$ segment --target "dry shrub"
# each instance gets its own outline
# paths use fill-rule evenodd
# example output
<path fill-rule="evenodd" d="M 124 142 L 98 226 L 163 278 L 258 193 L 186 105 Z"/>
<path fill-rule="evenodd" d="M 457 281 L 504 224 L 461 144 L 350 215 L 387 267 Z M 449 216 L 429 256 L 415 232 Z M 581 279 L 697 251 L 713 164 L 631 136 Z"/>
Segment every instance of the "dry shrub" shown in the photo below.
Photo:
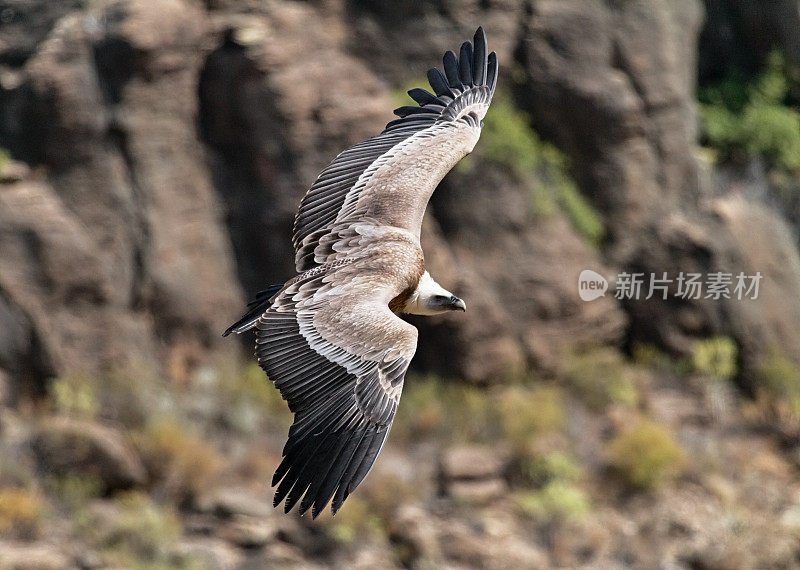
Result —
<path fill-rule="evenodd" d="M 103 504 L 103 508 L 88 509 L 78 517 L 85 538 L 100 554 L 104 567 L 127 568 L 134 570 L 191 570 L 202 568 L 197 559 L 176 555 L 176 548 L 182 538 L 183 530 L 176 512 L 170 508 L 157 504 L 143 492 L 132 491 L 118 494 L 113 501 Z"/>
<path fill-rule="evenodd" d="M 540 489 L 533 491 L 521 491 L 514 494 L 513 499 L 518 509 L 523 513 L 543 522 L 552 522 L 577 519 L 588 513 L 591 509 L 591 504 L 585 492 L 576 484 L 560 480 L 554 480 Z"/>
<path fill-rule="evenodd" d="M 592 409 L 602 410 L 611 403 L 619 403 L 634 407 L 639 401 L 638 386 L 646 380 L 644 372 L 626 362 L 620 353 L 613 349 L 598 349 L 589 352 L 572 354 L 565 357 L 562 365 L 565 379 L 570 388 L 570 392 Z"/>
<path fill-rule="evenodd" d="M 656 488 L 673 480 L 681 474 L 686 464 L 686 455 L 669 427 L 650 420 L 642 419 L 625 429 L 611 441 L 608 451 L 610 464 L 628 485 L 638 489 Z"/>
<path fill-rule="evenodd" d="M 565 413 L 561 389 L 548 386 L 531 388 L 520 386 L 513 386 L 504 389 L 498 393 L 494 408 L 504 439 L 516 453 L 526 454 L 537 438 L 545 434 L 562 431 L 565 424 Z"/>
<path fill-rule="evenodd" d="M 6 488 L 0 490 L 0 534 L 21 538 L 32 539 L 38 536 L 43 519 L 45 506 L 45 500 L 38 491 L 21 488 Z"/>
<path fill-rule="evenodd" d="M 173 418 L 161 418 L 149 422 L 144 429 L 133 433 L 134 441 L 149 469 L 160 482 L 161 486 L 167 493 L 180 499 L 193 497 L 210 488 L 221 471 L 223 464 L 223 459 L 219 452 L 200 437 Z"/>

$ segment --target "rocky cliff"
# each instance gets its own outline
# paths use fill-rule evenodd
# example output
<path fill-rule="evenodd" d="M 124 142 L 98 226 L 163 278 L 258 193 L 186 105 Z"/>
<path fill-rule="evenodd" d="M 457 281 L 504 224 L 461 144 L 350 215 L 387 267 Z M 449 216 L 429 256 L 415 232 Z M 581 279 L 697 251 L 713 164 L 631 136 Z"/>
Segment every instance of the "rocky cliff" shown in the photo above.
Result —
<path fill-rule="evenodd" d="M 147 384 L 144 378 L 166 378 L 180 399 L 202 402 L 198 381 L 251 353 L 249 337 L 243 344 L 218 336 L 258 289 L 293 276 L 290 229 L 298 202 L 324 165 L 346 147 L 381 131 L 404 88 L 420 83 L 425 70 L 482 24 L 501 65 L 500 91 L 476 151 L 441 182 L 424 223 L 423 244 L 430 273 L 469 303 L 467 314 L 413 321 L 422 333 L 414 371 L 485 386 L 552 381 L 569 394 L 587 389 L 592 401 L 610 358 L 614 385 L 631 359 L 663 352 L 676 363 L 697 362 L 711 337 L 731 344 L 736 367 L 722 396 L 671 369 L 620 409 L 604 388 L 601 407 L 570 408 L 566 437 L 598 486 L 607 481 L 606 456 L 583 448 L 575 430 L 596 429 L 615 434 L 645 409 L 676 429 L 686 421 L 704 426 L 703 437 L 728 442 L 727 426 L 742 422 L 774 424 L 781 442 L 795 450 L 798 422 L 780 401 L 800 397 L 792 376 L 800 358 L 800 261 L 796 196 L 775 201 L 776 175 L 756 157 L 737 164 L 709 161 L 700 149 L 697 85 L 727 78 L 731 65 L 749 75 L 760 73 L 774 48 L 782 50 L 789 65 L 800 61 L 796 3 L 615 0 L 372 1 L 78 0 L 66 2 L 0 0 L 0 147 L 6 150 L 0 164 L 0 398 L 9 415 L 36 424 L 19 449 L 35 446 L 46 470 L 70 464 L 49 458 L 76 426 L 37 423 L 64 385 L 79 390 L 107 382 Z M 616 299 L 612 293 L 588 303 L 579 298 L 578 274 L 589 268 L 611 279 L 622 273 L 763 275 L 758 299 L 678 298 L 674 281 L 666 298 Z M 90 430 L 91 456 L 120 467 L 105 479 L 108 491 L 154 485 L 166 476 L 119 441 Z M 436 531 L 437 540 L 389 529 L 408 566 L 418 559 L 480 565 L 480 555 L 449 553 L 446 532 Z M 272 524 L 261 542 L 254 527 L 225 526 L 224 549 L 248 540 L 273 545 L 278 535 L 330 554 L 331 544 L 306 537 L 302 526 Z M 586 562 L 649 563 L 640 551 L 661 544 L 671 531 L 646 527 L 631 555 L 609 536 Z M 652 501 L 668 511 L 673 503 L 629 497 L 617 487 L 600 518 L 626 532 L 616 508 L 641 526 Z M 775 489 L 796 470 L 768 438 L 745 443 L 764 455 Z M 546 545 L 520 555 L 545 566 L 575 562 L 583 545 Z M 691 567 L 715 567 L 713 541 L 704 534 L 677 557 Z M 484 489 L 514 487 L 514 451 L 486 478 Z M 187 500 L 200 518 L 227 507 L 191 492 Z M 765 506 L 743 491 L 767 527 L 780 502 Z M 679 504 L 695 491 L 712 500 L 690 485 L 668 491 Z M 429 515 L 409 508 L 401 511 L 413 526 Z M 116 409 L 92 415 L 124 422 L 128 416 Z M 447 503 L 427 523 L 446 527 Z M 734 406 L 721 421 L 716 396 Z M 200 417 L 227 417 L 225 411 L 205 407 Z M 225 517 L 252 517 L 237 503 Z M 119 402 L 103 385 L 99 402 Z M 145 426 L 147 402 L 132 414 Z M 175 403 L 192 419 L 195 404 Z M 778 562 L 798 561 L 797 547 Z M 456 544 L 470 535 L 455 525 Z M 754 553 L 751 568 L 771 559 Z M 725 474 L 735 480 L 759 470 Z"/>

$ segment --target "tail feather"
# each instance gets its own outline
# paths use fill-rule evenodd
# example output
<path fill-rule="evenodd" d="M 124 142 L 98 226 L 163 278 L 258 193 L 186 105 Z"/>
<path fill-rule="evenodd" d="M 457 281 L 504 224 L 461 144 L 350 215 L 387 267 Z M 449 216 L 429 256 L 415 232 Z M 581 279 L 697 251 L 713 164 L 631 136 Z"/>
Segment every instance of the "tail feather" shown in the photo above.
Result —
<path fill-rule="evenodd" d="M 254 299 L 249 302 L 247 306 L 248 310 L 242 317 L 228 328 L 222 335 L 223 337 L 227 336 L 233 332 L 238 334 L 244 332 L 253 328 L 260 317 L 269 307 L 273 298 L 282 288 L 284 284 L 274 284 L 257 293 Z"/>

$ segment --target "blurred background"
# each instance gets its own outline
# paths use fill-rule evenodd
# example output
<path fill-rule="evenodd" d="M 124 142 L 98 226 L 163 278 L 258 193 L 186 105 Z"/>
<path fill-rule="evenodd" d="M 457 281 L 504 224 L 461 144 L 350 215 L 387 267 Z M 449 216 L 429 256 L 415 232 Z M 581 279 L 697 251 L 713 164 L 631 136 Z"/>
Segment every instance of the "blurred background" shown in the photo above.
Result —
<path fill-rule="evenodd" d="M 379 2 L 366 0 L 0 0 L 0 568 L 30 569 L 93 568 L 600 568 L 727 569 L 800 567 L 800 8 L 797 0 L 456 0 Z M 298 202 L 323 167 L 345 147 L 378 133 L 447 49 L 455 49 L 482 24 L 500 63 L 500 85 L 475 152 L 455 167 L 432 196 L 422 241 L 431 274 L 468 304 L 467 313 L 415 320 L 421 337 L 394 429 L 374 471 L 334 519 L 327 513 L 315 521 L 272 509 L 269 483 L 292 417 L 252 358 L 252 340 L 219 337 L 257 290 L 293 276 L 290 228 Z M 733 275 L 729 297 L 680 298 L 679 273 Z M 583 302 L 577 275 L 589 268 L 612 282 L 606 296 Z M 644 274 L 640 298 L 615 298 L 614 283 L 621 272 Z M 757 297 L 737 298 L 733 288 L 737 274 L 761 275 Z M 675 280 L 646 300 L 650 275 Z"/>

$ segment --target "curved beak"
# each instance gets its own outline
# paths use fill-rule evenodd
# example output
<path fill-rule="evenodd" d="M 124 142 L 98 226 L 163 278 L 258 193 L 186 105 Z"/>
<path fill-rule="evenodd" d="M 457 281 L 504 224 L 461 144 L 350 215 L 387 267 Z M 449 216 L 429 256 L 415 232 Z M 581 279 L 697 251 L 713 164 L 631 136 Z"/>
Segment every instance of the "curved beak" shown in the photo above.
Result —
<path fill-rule="evenodd" d="M 466 311 L 466 306 L 465 302 L 461 299 L 455 296 L 451 296 L 450 301 L 450 308 L 453 310 L 457 310 Z"/>

